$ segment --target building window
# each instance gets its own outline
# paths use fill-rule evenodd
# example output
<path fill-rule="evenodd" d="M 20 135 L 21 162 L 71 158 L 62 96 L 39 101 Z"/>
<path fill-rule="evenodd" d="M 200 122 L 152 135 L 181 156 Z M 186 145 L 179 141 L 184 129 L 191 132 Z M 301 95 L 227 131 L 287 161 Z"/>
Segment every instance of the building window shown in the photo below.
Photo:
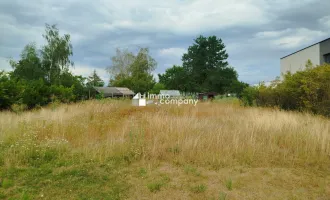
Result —
<path fill-rule="evenodd" d="M 324 55 L 324 60 L 326 63 L 330 63 L 330 53 Z"/>

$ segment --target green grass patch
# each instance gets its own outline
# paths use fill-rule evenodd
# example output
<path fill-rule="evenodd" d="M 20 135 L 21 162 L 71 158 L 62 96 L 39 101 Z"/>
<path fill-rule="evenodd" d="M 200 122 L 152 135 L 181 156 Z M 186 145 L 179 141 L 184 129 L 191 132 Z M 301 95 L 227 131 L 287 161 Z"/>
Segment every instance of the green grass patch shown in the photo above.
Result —
<path fill-rule="evenodd" d="M 76 164 L 58 167 L 49 165 L 44 165 L 40 168 L 32 167 L 10 168 L 0 168 L 0 176 L 3 180 L 0 189 L 0 199 L 6 199 L 9 197 L 13 199 L 39 199 L 42 194 L 44 199 L 115 199 L 124 199 L 126 196 L 129 189 L 130 185 L 125 182 L 125 173 L 123 172 L 124 166 L 117 164 L 113 165 L 111 162 L 101 165 L 95 165 L 95 163 L 81 164 Z M 15 188 L 13 186 L 15 182 Z"/>
<path fill-rule="evenodd" d="M 158 181 L 159 182 L 155 182 L 147 184 L 147 186 L 150 192 L 155 192 L 160 191 L 160 190 L 163 185 L 163 183 Z"/>
<path fill-rule="evenodd" d="M 194 175 L 195 176 L 199 176 L 202 174 L 197 170 L 198 169 L 190 165 L 186 165 L 184 169 L 185 173 L 189 175 L 190 174 Z"/>
<path fill-rule="evenodd" d="M 225 183 L 225 185 L 228 190 L 232 190 L 233 188 L 233 184 L 232 179 L 227 179 Z"/>
<path fill-rule="evenodd" d="M 140 168 L 138 173 L 141 178 L 142 176 L 142 178 L 147 176 L 147 170 L 144 168 Z"/>
<path fill-rule="evenodd" d="M 6 199 L 6 195 L 1 191 L 0 192 L 0 199 Z"/>
<path fill-rule="evenodd" d="M 227 198 L 227 194 L 223 192 L 220 192 L 219 196 L 219 200 L 226 200 Z"/>
<path fill-rule="evenodd" d="M 147 183 L 147 188 L 148 188 L 150 192 L 155 192 L 160 191 L 162 187 L 166 185 L 170 180 L 168 176 L 164 175 L 163 175 L 161 179 L 159 180 L 154 181 L 148 184 Z"/>
<path fill-rule="evenodd" d="M 5 178 L 1 183 L 1 187 L 5 189 L 7 189 L 13 186 L 14 184 L 13 180 Z"/>
<path fill-rule="evenodd" d="M 207 187 L 207 186 L 203 184 L 198 184 L 200 185 L 193 186 L 191 187 L 191 191 L 195 193 L 202 193 L 206 191 Z"/>

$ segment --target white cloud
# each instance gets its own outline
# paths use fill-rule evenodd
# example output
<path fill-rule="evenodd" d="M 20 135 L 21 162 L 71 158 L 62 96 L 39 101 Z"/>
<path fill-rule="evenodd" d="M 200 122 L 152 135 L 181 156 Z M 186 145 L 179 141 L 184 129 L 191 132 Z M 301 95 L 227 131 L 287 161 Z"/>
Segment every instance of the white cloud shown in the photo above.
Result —
<path fill-rule="evenodd" d="M 320 23 L 327 28 L 330 28 L 330 14 L 329 16 L 325 16 L 320 19 L 319 20 Z"/>
<path fill-rule="evenodd" d="M 98 0 L 92 1 L 82 0 L 78 2 L 75 0 L 61 1 L 50 0 L 46 2 L 41 2 L 32 4 L 22 3 L 21 5 L 25 10 L 23 14 L 28 17 L 33 16 L 37 18 L 46 20 L 50 23 L 55 23 L 77 29 L 72 31 L 78 32 L 82 30 L 86 33 L 96 34 L 100 31 L 109 30 L 125 29 L 141 31 L 154 32 L 160 31 L 181 34 L 195 35 L 203 31 L 210 31 L 233 26 L 240 26 L 259 25 L 269 22 L 268 14 L 262 7 L 264 0 L 238 0 L 234 1 L 220 0 L 202 0 L 182 1 L 172 0 L 164 1 L 146 0 L 138 1 L 124 0 L 120 1 L 114 0 Z"/>
<path fill-rule="evenodd" d="M 179 57 L 181 58 L 183 54 L 187 52 L 187 50 L 183 48 L 177 48 L 171 47 L 173 48 L 168 48 L 160 49 L 159 52 L 158 52 L 160 56 L 168 56 Z"/>
<path fill-rule="evenodd" d="M 300 47 L 303 45 L 308 45 L 315 41 L 316 37 L 318 39 L 326 36 L 327 32 L 324 31 L 312 30 L 306 28 L 290 29 L 292 28 L 283 30 L 276 31 L 272 31 L 260 32 L 256 34 L 256 38 L 259 39 L 263 39 L 270 44 L 271 47 L 286 49 L 290 49 Z"/>
<path fill-rule="evenodd" d="M 115 1 L 111 2 L 107 1 L 101 1 L 101 7 L 103 7 L 103 14 L 108 17 L 104 19 L 112 19 L 109 28 L 123 28 L 132 30 L 149 31 L 157 31 L 170 32 L 178 34 L 190 34 L 194 35 L 201 32 L 216 30 L 232 26 L 237 26 L 260 25 L 268 22 L 267 12 L 264 11 L 260 5 L 263 4 L 263 0 L 254 0 L 256 1 L 246 0 L 229 1 L 223 0 L 204 0 L 182 1 L 173 0 L 163 1 L 146 0 L 132 3 L 132 1 Z"/>
<path fill-rule="evenodd" d="M 267 38 L 272 38 L 282 36 L 288 33 L 292 32 L 292 29 L 288 28 L 288 29 L 277 31 L 270 31 L 258 32 L 255 36 L 258 38 L 262 38 L 260 39 Z"/>
<path fill-rule="evenodd" d="M 105 84 L 107 84 L 109 80 L 109 76 L 106 71 L 104 67 L 104 69 L 95 67 L 93 66 L 86 65 L 78 63 L 75 63 L 75 65 L 73 69 L 72 67 L 70 71 L 75 75 L 82 75 L 83 77 L 87 77 L 91 75 L 95 69 L 100 78 L 105 81 Z"/>

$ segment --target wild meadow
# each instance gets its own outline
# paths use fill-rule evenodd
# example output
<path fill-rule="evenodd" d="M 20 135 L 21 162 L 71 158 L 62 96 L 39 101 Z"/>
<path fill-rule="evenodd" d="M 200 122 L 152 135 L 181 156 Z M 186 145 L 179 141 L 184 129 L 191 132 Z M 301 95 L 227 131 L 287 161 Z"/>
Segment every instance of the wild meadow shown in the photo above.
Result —
<path fill-rule="evenodd" d="M 190 105 L 176 106 L 164 105 L 160 106 L 134 107 L 129 100 L 93 100 L 70 104 L 53 104 L 37 110 L 19 113 L 9 112 L 0 112 L 0 199 L 184 199 L 212 199 L 216 200 L 235 199 L 330 199 L 330 122 L 329 118 L 303 113 L 290 112 L 264 108 L 242 107 L 235 101 L 223 102 L 219 101 L 198 103 L 196 107 Z"/>

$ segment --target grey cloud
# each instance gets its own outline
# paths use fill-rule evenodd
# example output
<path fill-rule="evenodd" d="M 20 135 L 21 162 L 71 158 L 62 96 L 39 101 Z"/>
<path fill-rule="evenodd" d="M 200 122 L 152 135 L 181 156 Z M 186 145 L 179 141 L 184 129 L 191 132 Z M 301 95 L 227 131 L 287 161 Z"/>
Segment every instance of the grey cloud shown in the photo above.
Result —
<path fill-rule="evenodd" d="M 92 2 L 85 0 L 49 1 L 37 0 L 32 2 L 17 0 L 2 0 L 0 4 L 0 21 L 5 29 L 0 31 L 0 57 L 6 58 L 11 56 L 17 58 L 20 52 L 27 43 L 35 41 L 39 46 L 43 43 L 42 36 L 45 23 L 58 24 L 61 33 L 69 33 L 72 37 L 74 52 L 73 60 L 78 63 L 76 67 L 84 66 L 84 74 L 90 68 L 95 68 L 102 72 L 105 67 L 111 64 L 111 57 L 115 52 L 115 48 L 120 47 L 136 50 L 138 46 L 149 47 L 152 55 L 159 64 L 154 74 L 161 73 L 174 64 L 181 64 L 181 56 L 161 56 L 157 53 L 162 49 L 175 48 L 182 48 L 186 49 L 193 43 L 193 39 L 202 33 L 204 36 L 215 35 L 221 38 L 227 47 L 230 64 L 236 68 L 241 80 L 251 83 L 257 83 L 263 80 L 269 81 L 279 75 L 279 58 L 303 47 L 305 43 L 299 43 L 296 47 L 282 48 L 278 45 L 274 45 L 273 40 L 278 40 L 288 35 L 278 36 L 274 38 L 256 38 L 257 33 L 268 31 L 282 31 L 288 29 L 292 30 L 291 35 L 295 35 L 296 29 L 318 30 L 322 32 L 330 34 L 329 30 L 320 24 L 319 19 L 329 14 L 330 1 L 322 0 L 305 0 L 289 2 L 285 0 L 276 1 L 262 0 L 255 0 L 251 8 L 253 12 L 257 6 L 265 19 L 255 19 L 249 15 L 248 11 L 244 12 L 242 16 L 257 22 L 249 22 L 245 20 L 238 20 L 237 16 L 233 16 L 235 23 L 223 26 L 219 24 L 225 24 L 220 17 L 218 25 L 214 19 L 211 27 L 209 22 L 205 22 L 206 26 L 195 29 L 187 22 L 186 26 L 178 27 L 175 23 L 180 24 L 180 20 L 168 21 L 162 15 L 155 16 L 154 8 L 166 13 L 167 18 L 172 14 L 178 14 L 180 10 L 171 11 L 175 8 L 175 1 L 167 1 L 159 4 L 154 1 L 137 2 L 123 1 L 122 5 L 117 2 L 106 1 Z M 309 35 L 311 43 L 322 39 L 323 35 Z M 142 22 L 154 23 L 157 19 L 155 26 L 147 26 Z M 142 5 L 134 6 L 144 2 L 150 9 Z M 182 5 L 187 5 L 190 3 L 185 1 Z M 231 12 L 222 14 L 227 16 Z M 105 73 L 101 77 L 108 77 Z M 159 26 L 164 23 L 164 27 Z"/>

